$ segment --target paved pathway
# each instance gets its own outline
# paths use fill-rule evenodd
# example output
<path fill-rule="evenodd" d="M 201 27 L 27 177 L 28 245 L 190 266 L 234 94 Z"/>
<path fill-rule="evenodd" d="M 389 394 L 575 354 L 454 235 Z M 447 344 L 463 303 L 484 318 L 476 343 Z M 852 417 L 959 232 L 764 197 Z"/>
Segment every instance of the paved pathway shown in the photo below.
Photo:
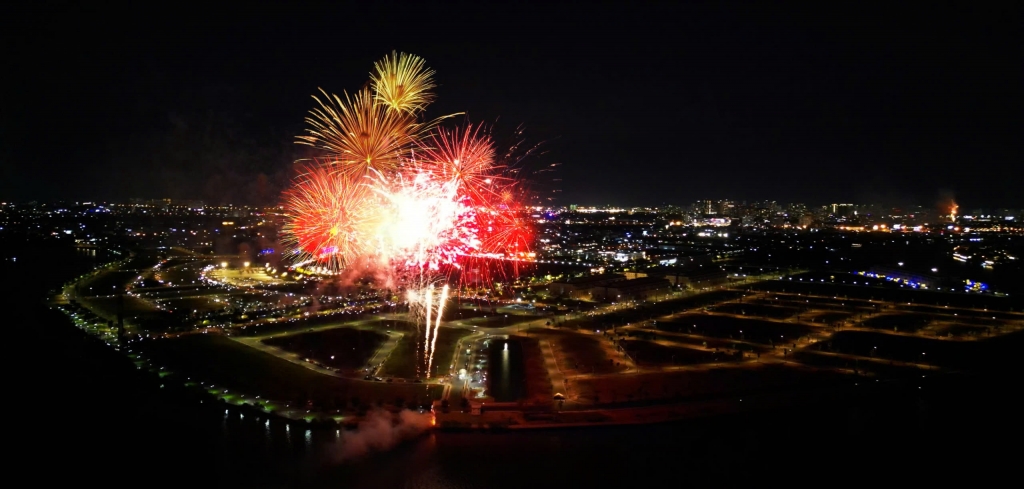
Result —
<path fill-rule="evenodd" d="M 541 351 L 544 359 L 544 363 L 549 375 L 553 394 L 562 394 L 568 397 L 567 389 L 566 377 L 561 371 L 557 364 L 553 348 L 551 344 L 548 340 L 544 339 L 539 341 Z"/>

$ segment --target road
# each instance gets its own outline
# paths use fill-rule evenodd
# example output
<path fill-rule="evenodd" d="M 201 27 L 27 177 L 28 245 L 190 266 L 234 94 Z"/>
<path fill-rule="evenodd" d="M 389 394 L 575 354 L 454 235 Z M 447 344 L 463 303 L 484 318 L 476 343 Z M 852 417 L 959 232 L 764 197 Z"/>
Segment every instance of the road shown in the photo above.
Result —
<path fill-rule="evenodd" d="M 466 362 L 467 348 L 471 350 L 475 348 L 477 343 L 491 334 L 489 331 L 482 330 L 478 330 L 460 339 L 455 350 L 450 367 L 451 382 L 443 394 L 443 399 L 448 400 L 456 400 L 464 397 L 469 390 L 470 386 L 470 376 L 460 377 L 459 371 Z"/>

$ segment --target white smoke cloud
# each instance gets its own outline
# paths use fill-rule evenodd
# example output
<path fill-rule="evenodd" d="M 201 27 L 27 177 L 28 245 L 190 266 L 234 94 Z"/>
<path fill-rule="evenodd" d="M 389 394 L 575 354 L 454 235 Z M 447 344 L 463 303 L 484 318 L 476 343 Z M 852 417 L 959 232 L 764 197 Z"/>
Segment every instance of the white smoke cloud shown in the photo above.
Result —
<path fill-rule="evenodd" d="M 433 426 L 433 414 L 429 412 L 421 413 L 403 409 L 397 416 L 385 410 L 376 410 L 368 413 L 364 420 L 360 423 L 355 431 L 343 432 L 341 439 L 341 459 L 347 460 L 361 457 L 373 452 L 379 452 L 389 450 L 400 443 L 423 433 Z"/>

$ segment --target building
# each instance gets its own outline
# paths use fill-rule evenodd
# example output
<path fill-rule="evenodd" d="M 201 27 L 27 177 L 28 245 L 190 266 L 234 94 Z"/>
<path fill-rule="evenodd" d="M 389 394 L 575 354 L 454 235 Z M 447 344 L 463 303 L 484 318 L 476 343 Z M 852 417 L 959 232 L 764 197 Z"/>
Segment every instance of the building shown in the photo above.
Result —
<path fill-rule="evenodd" d="M 625 276 L 621 274 L 602 274 L 573 278 L 565 281 L 553 282 L 548 286 L 548 291 L 551 296 L 557 297 L 561 296 L 575 299 L 584 298 L 591 295 L 591 291 L 596 287 L 602 287 L 615 282 L 627 280 Z"/>
<path fill-rule="evenodd" d="M 872 266 L 866 275 L 908 285 L 914 288 L 933 288 L 943 283 L 942 277 L 936 275 L 910 270 L 876 266 Z"/>
<path fill-rule="evenodd" d="M 703 267 L 701 268 L 682 271 L 666 277 L 675 285 L 696 288 L 718 285 L 726 282 L 728 277 L 727 272 L 718 267 Z"/>
<path fill-rule="evenodd" d="M 659 295 L 664 295 L 671 291 L 671 283 L 666 278 L 652 277 L 645 277 L 628 280 L 618 281 L 595 287 L 591 290 L 591 295 L 594 300 L 601 300 L 611 302 L 627 300 L 647 300 Z"/>

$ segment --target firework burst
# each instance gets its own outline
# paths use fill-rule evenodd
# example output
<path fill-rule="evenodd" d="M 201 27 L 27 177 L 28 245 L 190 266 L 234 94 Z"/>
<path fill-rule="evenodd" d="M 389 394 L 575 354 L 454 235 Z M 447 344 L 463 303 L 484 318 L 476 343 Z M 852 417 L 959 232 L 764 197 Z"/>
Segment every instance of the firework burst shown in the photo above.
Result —
<path fill-rule="evenodd" d="M 381 223 L 376 232 L 377 249 L 388 261 L 408 267 L 437 270 L 441 264 L 456 265 L 459 256 L 466 254 L 477 248 L 479 241 L 476 236 L 474 209 L 468 205 L 465 199 L 458 196 L 458 185 L 454 180 L 437 180 L 430 173 L 420 172 L 408 178 L 400 175 L 391 183 L 381 178 L 374 189 L 383 199 Z"/>
<path fill-rule="evenodd" d="M 434 71 L 427 68 L 423 59 L 418 56 L 405 53 L 393 53 L 375 64 L 375 72 L 371 74 L 371 84 L 376 100 L 394 111 L 405 113 L 411 113 L 422 111 L 433 99 L 433 94 L 429 91 L 435 86 L 432 80 Z"/>
<path fill-rule="evenodd" d="M 368 175 L 373 171 L 386 173 L 396 171 L 403 157 L 429 125 L 420 124 L 408 114 L 392 110 L 385 105 L 376 103 L 369 88 L 364 88 L 352 96 L 345 94 L 344 98 L 334 95 L 329 95 L 321 89 L 325 102 L 317 96 L 313 97 L 321 107 L 312 110 L 306 120 L 309 125 L 306 135 L 298 137 L 299 143 L 315 147 L 329 153 L 332 165 L 338 166 L 341 172 L 355 176 Z"/>
<path fill-rule="evenodd" d="M 438 127 L 443 118 L 422 122 L 419 117 L 433 98 L 433 73 L 418 56 L 394 52 L 375 65 L 369 85 L 350 96 L 323 95 L 313 97 L 319 106 L 311 110 L 306 131 L 297 141 L 325 152 L 325 158 L 307 166 L 286 195 L 287 223 L 282 231 L 295 263 L 309 263 L 335 271 L 355 267 L 375 267 L 374 274 L 384 287 L 403 289 L 414 316 L 425 320 L 424 361 L 429 376 L 433 365 L 433 353 L 453 277 L 474 276 L 474 283 L 485 284 L 493 258 L 520 258 L 530 247 L 533 235 L 519 182 L 518 161 L 531 151 L 516 144 L 500 156 L 488 130 L 469 124 L 453 129 Z M 468 265 L 471 273 L 460 273 Z"/>
<path fill-rule="evenodd" d="M 503 179 L 494 163 L 495 151 L 493 143 L 481 130 L 480 126 L 467 125 L 463 130 L 439 128 L 419 143 L 418 161 L 439 179 L 453 182 L 461 195 L 467 196 L 477 205 L 482 204 L 497 187 L 496 182 Z"/>
<path fill-rule="evenodd" d="M 290 217 L 283 229 L 283 240 L 293 249 L 296 262 L 313 262 L 332 271 L 342 269 L 358 256 L 365 254 L 371 243 L 368 231 L 373 228 L 378 218 L 375 213 L 374 194 L 366 184 L 358 179 L 344 173 L 333 171 L 331 166 L 307 166 L 286 195 L 286 205 L 289 210 Z"/>

